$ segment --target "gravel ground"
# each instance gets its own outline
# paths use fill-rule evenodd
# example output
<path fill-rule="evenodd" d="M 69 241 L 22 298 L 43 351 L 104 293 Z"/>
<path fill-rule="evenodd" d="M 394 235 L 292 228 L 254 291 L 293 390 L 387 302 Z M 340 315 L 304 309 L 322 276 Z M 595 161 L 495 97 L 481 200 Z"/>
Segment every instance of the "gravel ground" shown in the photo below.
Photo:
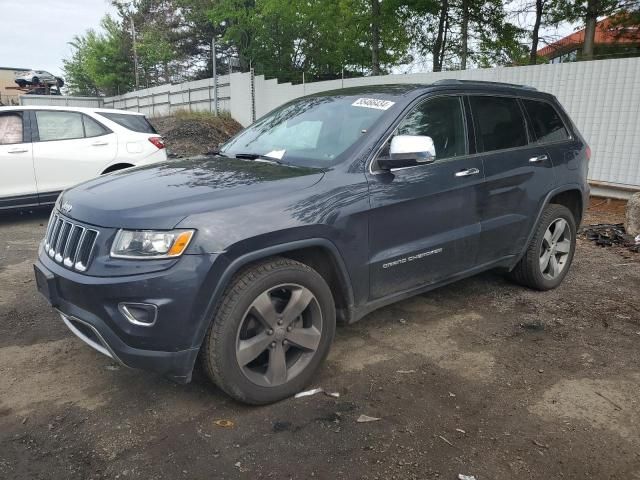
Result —
<path fill-rule="evenodd" d="M 75 339 L 35 290 L 31 266 L 47 220 L 47 212 L 0 218 L 0 478 L 15 479 L 63 478 L 156 479 L 203 478 L 456 479 L 458 474 L 475 475 L 478 480 L 566 479 L 640 479 L 640 255 L 616 248 L 600 248 L 580 238 L 573 268 L 563 285 L 555 291 L 538 293 L 513 285 L 494 273 L 485 274 L 379 310 L 354 325 L 339 328 L 330 358 L 314 385 L 340 393 L 338 400 L 321 394 L 258 408 L 235 404 L 197 373 L 192 383 L 182 387 L 145 372 L 121 368 Z M 589 219 L 617 221 L 619 213 L 606 208 L 593 210 Z M 373 423 L 357 423 L 360 414 L 381 418 Z M 218 420 L 232 420 L 231 428 L 219 427 Z"/>

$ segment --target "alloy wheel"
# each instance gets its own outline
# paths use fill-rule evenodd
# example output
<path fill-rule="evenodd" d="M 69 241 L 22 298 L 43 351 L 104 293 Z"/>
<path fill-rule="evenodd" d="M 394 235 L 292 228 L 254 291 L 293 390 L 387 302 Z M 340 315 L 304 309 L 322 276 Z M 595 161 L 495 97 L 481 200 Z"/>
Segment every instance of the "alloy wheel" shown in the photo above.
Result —
<path fill-rule="evenodd" d="M 236 340 L 236 359 L 243 373 L 251 382 L 264 387 L 275 387 L 288 382 L 300 374 L 311 361 L 319 346 L 322 335 L 323 321 L 321 310 L 317 299 L 308 288 L 294 284 L 284 284 L 268 289 L 256 297 L 244 315 L 238 330 Z"/>
<path fill-rule="evenodd" d="M 539 260 L 540 264 L 540 270 L 544 278 L 551 280 L 555 279 L 563 272 L 567 265 L 571 249 L 572 237 L 571 230 L 567 221 L 561 218 L 558 218 L 550 224 L 546 231 L 542 242 Z"/>

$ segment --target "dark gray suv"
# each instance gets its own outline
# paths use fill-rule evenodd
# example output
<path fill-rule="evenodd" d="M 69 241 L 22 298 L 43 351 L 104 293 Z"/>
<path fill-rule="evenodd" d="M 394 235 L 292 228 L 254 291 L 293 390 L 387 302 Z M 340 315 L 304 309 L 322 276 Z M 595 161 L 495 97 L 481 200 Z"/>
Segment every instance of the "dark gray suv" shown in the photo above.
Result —
<path fill-rule="evenodd" d="M 339 90 L 301 98 L 276 109 L 227 142 L 216 155 L 172 161 L 111 174 L 65 190 L 56 203 L 34 268 L 38 286 L 72 331 L 92 347 L 127 366 L 153 370 L 180 382 L 189 382 L 197 358 L 213 381 L 228 394 L 245 403 L 262 404 L 285 398 L 307 386 L 327 355 L 339 320 L 350 324 L 379 307 L 489 269 L 504 269 L 516 282 L 541 291 L 559 286 L 569 269 L 575 249 L 576 231 L 588 199 L 587 170 L 590 149 L 554 96 L 530 88 L 498 83 L 447 80 L 428 85 L 391 85 Z"/>

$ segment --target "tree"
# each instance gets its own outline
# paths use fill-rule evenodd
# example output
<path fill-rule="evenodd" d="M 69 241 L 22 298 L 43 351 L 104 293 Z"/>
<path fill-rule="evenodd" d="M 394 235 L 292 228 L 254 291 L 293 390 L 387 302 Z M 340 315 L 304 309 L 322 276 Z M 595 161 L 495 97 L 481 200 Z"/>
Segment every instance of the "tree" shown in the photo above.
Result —
<path fill-rule="evenodd" d="M 131 41 L 122 28 L 122 24 L 107 14 L 101 22 L 102 34 L 89 29 L 84 35 L 75 36 L 70 44 L 74 50 L 71 59 L 62 61 L 68 87 L 72 94 L 86 94 L 113 95 L 127 91 L 134 85 L 134 74 L 131 60 Z"/>

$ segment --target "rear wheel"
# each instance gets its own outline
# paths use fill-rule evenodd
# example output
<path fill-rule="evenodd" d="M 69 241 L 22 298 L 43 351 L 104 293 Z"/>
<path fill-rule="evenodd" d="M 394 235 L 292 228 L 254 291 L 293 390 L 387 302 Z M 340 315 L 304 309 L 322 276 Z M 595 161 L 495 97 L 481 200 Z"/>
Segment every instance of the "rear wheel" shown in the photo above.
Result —
<path fill-rule="evenodd" d="M 576 226 L 574 217 L 570 210 L 562 205 L 550 204 L 545 209 L 535 233 L 525 254 L 510 275 L 513 280 L 522 285 L 539 290 L 547 290 L 555 288 L 561 283 L 568 272 L 575 252 L 576 236 Z"/>
<path fill-rule="evenodd" d="M 329 287 L 317 272 L 304 264 L 284 258 L 278 258 L 254 265 L 237 275 L 225 293 L 217 313 L 205 338 L 202 350 L 202 362 L 211 380 L 227 393 L 239 401 L 252 404 L 264 404 L 274 402 L 295 394 L 309 383 L 328 354 L 335 331 L 335 307 Z"/>
<path fill-rule="evenodd" d="M 34 87 L 35 86 L 39 85 L 40 82 L 39 77 L 35 76 L 31 78 L 33 79 L 32 80 L 31 83 Z"/>

